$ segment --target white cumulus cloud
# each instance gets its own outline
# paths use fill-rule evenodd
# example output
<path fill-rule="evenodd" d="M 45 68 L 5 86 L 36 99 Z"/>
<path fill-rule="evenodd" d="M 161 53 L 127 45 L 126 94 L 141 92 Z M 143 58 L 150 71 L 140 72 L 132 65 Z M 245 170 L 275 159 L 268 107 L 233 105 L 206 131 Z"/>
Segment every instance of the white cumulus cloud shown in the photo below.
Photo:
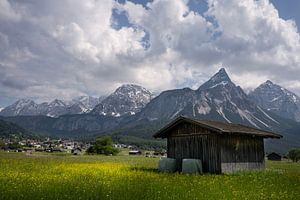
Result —
<path fill-rule="evenodd" d="M 203 14 L 192 11 L 184 0 L 155 0 L 144 6 L 127 1 L 123 5 L 113 0 L 51 0 L 29 1 L 16 0 L 12 1 L 0 0 L 0 73 L 1 77 L 0 86 L 0 96 L 8 98 L 16 98 L 27 97 L 42 100 L 57 98 L 68 99 L 78 95 L 87 94 L 97 96 L 110 92 L 122 83 L 136 83 L 155 91 L 159 91 L 179 87 L 197 87 L 222 66 L 228 69 L 233 80 L 247 90 L 254 88 L 266 79 L 270 79 L 300 94 L 300 85 L 298 79 L 300 72 L 300 36 L 294 20 L 285 20 L 280 17 L 275 7 L 267 0 L 208 0 L 208 10 Z M 114 9 L 127 16 L 129 24 L 114 28 L 116 19 L 113 13 Z"/>

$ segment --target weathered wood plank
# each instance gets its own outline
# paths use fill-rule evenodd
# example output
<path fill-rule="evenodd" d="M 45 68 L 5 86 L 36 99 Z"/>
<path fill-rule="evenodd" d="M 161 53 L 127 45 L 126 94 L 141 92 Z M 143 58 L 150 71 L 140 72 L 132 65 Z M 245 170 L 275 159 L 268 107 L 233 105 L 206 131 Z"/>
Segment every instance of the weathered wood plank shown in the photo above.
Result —
<path fill-rule="evenodd" d="M 200 159 L 202 162 L 204 172 L 218 173 L 225 172 L 232 172 L 244 169 L 261 169 L 264 165 L 264 145 L 262 137 L 255 137 L 247 135 L 233 134 L 221 135 L 212 131 L 196 125 L 187 123 L 181 123 L 169 131 L 171 132 L 168 136 L 167 148 L 168 148 L 167 156 L 176 159 L 176 167 L 178 171 L 181 171 L 182 159 L 187 158 Z"/>

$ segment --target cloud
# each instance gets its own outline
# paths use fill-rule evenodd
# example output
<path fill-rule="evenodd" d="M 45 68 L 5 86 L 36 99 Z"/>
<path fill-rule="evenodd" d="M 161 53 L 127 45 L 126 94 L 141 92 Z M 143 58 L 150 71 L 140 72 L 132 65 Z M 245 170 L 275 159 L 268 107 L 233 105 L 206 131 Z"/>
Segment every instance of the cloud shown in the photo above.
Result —
<path fill-rule="evenodd" d="M 296 74 L 300 75 L 300 62 L 299 58 L 300 46 L 300 37 L 295 22 L 291 20 L 284 20 L 280 18 L 278 12 L 272 4 L 267 0 L 256 1 L 246 0 L 238 1 L 230 0 L 225 2 L 223 1 L 209 0 L 209 9 L 206 14 L 214 18 L 218 24 L 219 31 L 223 34 L 215 41 L 215 45 L 222 53 L 222 63 L 230 67 L 231 71 L 236 75 L 243 74 L 247 74 L 254 77 L 248 80 L 253 84 L 245 83 L 253 87 L 258 84 L 256 77 L 263 77 L 271 79 L 280 83 L 284 83 L 287 79 L 296 79 Z M 242 86 L 244 81 L 238 81 Z M 299 87 L 297 92 L 300 92 Z"/>
<path fill-rule="evenodd" d="M 21 16 L 17 11 L 12 8 L 11 4 L 6 0 L 1 0 L 0 3 L 1 12 L 0 15 L 0 19 L 4 21 L 5 20 L 17 21 L 20 20 Z"/>
<path fill-rule="evenodd" d="M 300 87 L 298 79 L 300 72 L 300 38 L 295 21 L 281 19 L 275 7 L 267 0 L 230 0 L 226 1 L 218 0 L 208 0 L 208 9 L 203 15 L 192 10 L 184 0 L 157 0 L 150 2 L 145 6 L 128 1 L 122 4 L 112 0 L 82 0 L 25 1 L 19 0 L 12 1 L 0 0 L 0 73 L 1 77 L 0 86 L 0 95 L 10 98 L 28 97 L 40 100 L 46 100 L 56 98 L 70 99 L 75 96 L 87 94 L 97 96 L 109 93 L 122 83 L 133 83 L 140 84 L 152 90 L 157 91 L 179 87 L 197 87 L 213 74 L 221 65 L 227 68 L 235 82 L 247 90 L 254 88 L 266 79 L 270 79 L 300 94 Z M 114 15 L 113 10 L 128 19 L 128 24 L 118 23 L 118 18 Z"/>
<path fill-rule="evenodd" d="M 224 1 L 218 0 L 208 0 L 208 10 L 203 16 L 190 11 L 190 10 L 183 1 L 154 1 L 152 4 L 148 4 L 149 9 L 147 10 L 143 7 L 129 2 L 124 6 L 128 13 L 130 21 L 141 26 L 150 33 L 150 40 L 151 48 L 147 55 L 148 59 L 152 55 L 165 55 L 172 51 L 174 56 L 169 62 L 178 69 L 186 68 L 189 73 L 177 73 L 171 81 L 179 84 L 183 82 L 187 79 L 195 79 L 199 77 L 194 74 L 212 74 L 222 65 L 229 69 L 234 81 L 243 87 L 247 90 L 254 88 L 266 79 L 271 79 L 289 88 L 291 84 L 286 84 L 286 80 L 293 79 L 295 80 L 300 73 L 300 62 L 299 58 L 300 46 L 300 37 L 295 22 L 291 20 L 284 20 L 280 18 L 278 12 L 272 4 L 267 0 L 256 1 L 250 0 L 235 1 L 235 0 Z M 300 88 L 293 88 L 296 92 L 300 93 Z M 202 78 L 199 83 L 203 82 Z"/>

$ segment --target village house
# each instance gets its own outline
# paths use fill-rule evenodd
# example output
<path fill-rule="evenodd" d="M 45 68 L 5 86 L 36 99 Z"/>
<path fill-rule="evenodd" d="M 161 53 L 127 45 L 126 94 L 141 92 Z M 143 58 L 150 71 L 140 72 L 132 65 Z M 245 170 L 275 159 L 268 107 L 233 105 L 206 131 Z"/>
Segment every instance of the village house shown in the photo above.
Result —
<path fill-rule="evenodd" d="M 154 136 L 156 138 L 167 138 L 167 157 L 176 159 L 176 170 L 181 172 L 183 159 L 200 159 L 202 163 L 203 172 L 218 173 L 228 173 L 242 170 L 263 169 L 265 156 L 264 147 L 264 138 L 281 138 L 282 136 L 274 133 L 241 125 L 214 121 L 200 120 L 195 120 L 183 117 L 179 117 L 169 124 L 157 132 Z"/>
<path fill-rule="evenodd" d="M 269 154 L 268 153 L 267 158 L 268 160 L 279 161 L 281 161 L 282 157 L 282 156 L 274 152 L 273 152 Z"/>
<path fill-rule="evenodd" d="M 130 150 L 129 153 L 129 155 L 140 155 L 143 153 L 139 150 Z"/>

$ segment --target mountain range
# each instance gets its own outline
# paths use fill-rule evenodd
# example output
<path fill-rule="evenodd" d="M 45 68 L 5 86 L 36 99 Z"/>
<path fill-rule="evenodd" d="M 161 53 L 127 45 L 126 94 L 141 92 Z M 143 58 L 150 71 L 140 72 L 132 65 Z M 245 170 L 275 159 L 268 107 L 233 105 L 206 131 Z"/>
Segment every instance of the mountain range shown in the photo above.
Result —
<path fill-rule="evenodd" d="M 11 105 L 1 109 L 0 114 L 2 116 L 35 116 L 40 115 L 52 117 L 58 117 L 63 115 L 74 114 L 79 114 L 88 113 L 109 116 L 119 117 L 125 115 L 133 115 L 141 110 L 150 101 L 153 96 L 151 92 L 144 88 L 140 86 L 132 84 L 125 84 L 116 89 L 113 93 L 106 97 L 104 96 L 97 98 L 89 96 L 83 96 L 77 97 L 69 101 L 65 101 L 56 99 L 50 102 L 45 102 L 38 104 L 32 100 L 28 99 L 21 99 L 17 101 Z"/>
<path fill-rule="evenodd" d="M 88 112 L 92 110 L 99 102 L 99 98 L 96 98 L 88 96 L 81 96 L 69 101 L 64 101 L 56 99 L 50 102 L 45 102 L 38 104 L 32 100 L 28 99 L 21 99 L 17 101 L 11 105 L 4 108 L 0 111 L 0 115 L 5 116 L 30 116 L 43 115 L 52 117 L 56 117 L 67 114 L 79 114 Z"/>
<path fill-rule="evenodd" d="M 266 143 L 267 150 L 272 150 L 282 152 L 292 147 L 300 147 L 300 129 L 299 116 L 297 110 L 299 110 L 299 97 L 293 93 L 269 81 L 261 85 L 248 95 L 244 92 L 242 88 L 234 84 L 223 67 L 210 79 L 195 90 L 187 88 L 164 91 L 154 98 L 152 93 L 140 86 L 130 84 L 124 85 L 118 88 L 110 95 L 102 100 L 91 109 L 91 106 L 83 112 L 82 110 L 64 112 L 57 108 L 66 107 L 70 108 L 72 104 L 68 104 L 55 100 L 49 104 L 55 104 L 50 108 L 55 108 L 56 112 L 41 112 L 44 116 L 37 115 L 36 113 L 30 114 L 30 111 L 35 111 L 38 106 L 29 100 L 22 104 L 14 104 L 2 110 L 0 115 L 5 115 L 4 120 L 10 121 L 30 130 L 45 134 L 60 136 L 85 138 L 103 134 L 112 134 L 115 136 L 132 136 L 142 138 L 150 139 L 152 134 L 168 122 L 179 116 L 184 116 L 198 119 L 202 119 L 222 121 L 230 123 L 237 123 L 279 133 L 285 136 L 280 140 L 268 140 Z M 26 109 L 21 109 L 21 105 L 25 105 Z M 22 116 L 24 114 L 33 116 Z"/>
<path fill-rule="evenodd" d="M 202 118 L 223 121 L 231 123 L 239 123 L 244 124 L 258 128 L 267 128 L 277 123 L 276 120 L 271 117 L 262 109 L 250 100 L 247 95 L 240 87 L 235 85 L 230 79 L 225 70 L 226 69 L 221 69 L 220 71 L 196 90 L 193 90 L 188 88 L 165 91 L 161 93 L 158 97 L 153 99 L 139 114 L 139 119 L 146 118 L 150 120 L 163 119 L 172 119 L 181 115 L 197 118 Z"/>
<path fill-rule="evenodd" d="M 25 139 L 27 138 L 31 139 L 33 138 L 37 138 L 37 136 L 33 133 L 21 127 L 16 124 L 2 120 L 0 118 L 0 130 L 1 136 L 0 134 L 0 139 L 3 138 L 21 139 Z"/>

